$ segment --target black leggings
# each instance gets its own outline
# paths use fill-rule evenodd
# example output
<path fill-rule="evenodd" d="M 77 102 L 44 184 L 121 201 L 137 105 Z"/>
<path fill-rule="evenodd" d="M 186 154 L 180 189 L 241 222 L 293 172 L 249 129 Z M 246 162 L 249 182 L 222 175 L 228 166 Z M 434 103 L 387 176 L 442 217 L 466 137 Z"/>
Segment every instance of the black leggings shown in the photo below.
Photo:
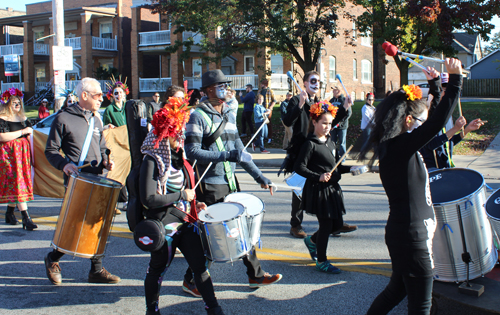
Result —
<path fill-rule="evenodd" d="M 151 253 L 151 258 L 144 283 L 145 287 L 146 306 L 149 311 L 154 311 L 158 310 L 160 291 L 162 280 L 175 254 L 176 248 L 180 249 L 194 274 L 194 279 L 196 286 L 208 308 L 214 308 L 218 306 L 211 278 L 206 267 L 206 260 L 199 235 L 194 230 L 192 226 L 188 226 L 188 224 L 184 224 L 178 232 L 172 236 L 168 237 L 163 247 L 159 250 Z"/>
<path fill-rule="evenodd" d="M 376 297 L 366 315 L 380 315 L 387 314 L 407 296 L 408 296 L 408 315 L 426 315 L 430 314 L 432 303 L 432 296 L 433 280 L 432 276 L 427 276 L 417 277 L 406 275 L 393 271 L 390 281 L 386 288 Z"/>
<path fill-rule="evenodd" d="M 339 230 L 343 225 L 343 220 L 341 216 L 340 218 L 336 219 L 322 218 L 318 218 L 319 228 L 311 237 L 311 240 L 316 244 L 317 252 L 317 257 L 319 262 L 323 262 L 327 260 L 326 252 L 329 238 L 330 234 L 334 232 Z"/>
<path fill-rule="evenodd" d="M 246 128 L 248 124 L 248 126 L 250 135 L 253 135 L 254 131 L 252 116 L 253 115 L 253 111 L 245 111 L 242 113 L 241 120 L 241 134 L 246 134 Z"/>

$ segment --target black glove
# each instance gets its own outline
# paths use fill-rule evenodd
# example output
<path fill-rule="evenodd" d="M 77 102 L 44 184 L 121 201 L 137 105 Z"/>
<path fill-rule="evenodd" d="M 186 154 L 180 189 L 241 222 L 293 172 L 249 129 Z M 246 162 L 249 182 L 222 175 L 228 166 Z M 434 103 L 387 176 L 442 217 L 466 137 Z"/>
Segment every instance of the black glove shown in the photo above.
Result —
<path fill-rule="evenodd" d="M 236 150 L 227 151 L 225 152 L 226 154 L 226 161 L 239 163 L 241 160 L 241 152 L 242 151 L 234 149 Z"/>
<path fill-rule="evenodd" d="M 268 186 L 272 184 L 271 180 L 270 180 L 262 175 L 260 175 L 256 180 L 256 182 L 262 185 L 268 185 Z"/>

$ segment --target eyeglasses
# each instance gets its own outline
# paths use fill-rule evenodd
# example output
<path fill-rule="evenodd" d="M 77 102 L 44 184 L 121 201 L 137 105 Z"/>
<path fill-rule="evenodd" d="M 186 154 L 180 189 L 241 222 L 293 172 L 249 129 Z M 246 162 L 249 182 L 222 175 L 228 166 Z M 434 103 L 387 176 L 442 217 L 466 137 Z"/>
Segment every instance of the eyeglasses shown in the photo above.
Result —
<path fill-rule="evenodd" d="M 318 80 L 319 79 L 313 78 L 309 81 L 311 84 L 317 84 Z"/>
<path fill-rule="evenodd" d="M 224 83 L 220 84 L 214 86 L 217 88 L 221 88 L 226 89 L 228 88 L 228 84 L 227 83 Z"/>
<path fill-rule="evenodd" d="M 366 100 L 370 101 L 374 101 L 374 99 L 373 98 L 369 98 Z"/>
<path fill-rule="evenodd" d="M 100 98 L 104 95 L 103 94 L 102 92 L 93 94 L 93 93 L 89 91 L 84 91 L 87 93 L 91 95 L 91 97 L 95 99 L 95 95 L 96 96 L 99 98 Z"/>
<path fill-rule="evenodd" d="M 422 124 L 423 122 L 424 124 L 425 120 L 419 118 L 412 115 L 413 118 Z"/>
<path fill-rule="evenodd" d="M 153 97 L 161 97 L 158 95 L 153 95 Z"/>

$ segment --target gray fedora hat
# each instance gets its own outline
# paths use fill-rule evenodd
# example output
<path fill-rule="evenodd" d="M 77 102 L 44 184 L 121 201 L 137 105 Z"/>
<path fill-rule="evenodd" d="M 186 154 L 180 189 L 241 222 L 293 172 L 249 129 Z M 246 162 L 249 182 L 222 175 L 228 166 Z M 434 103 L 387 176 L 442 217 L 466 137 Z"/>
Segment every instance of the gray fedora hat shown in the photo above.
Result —
<path fill-rule="evenodd" d="M 215 70 L 211 70 L 206 72 L 202 75 L 202 89 L 212 85 L 214 84 L 223 83 L 228 83 L 233 82 L 228 80 L 227 79 L 222 71 L 218 69 Z"/>

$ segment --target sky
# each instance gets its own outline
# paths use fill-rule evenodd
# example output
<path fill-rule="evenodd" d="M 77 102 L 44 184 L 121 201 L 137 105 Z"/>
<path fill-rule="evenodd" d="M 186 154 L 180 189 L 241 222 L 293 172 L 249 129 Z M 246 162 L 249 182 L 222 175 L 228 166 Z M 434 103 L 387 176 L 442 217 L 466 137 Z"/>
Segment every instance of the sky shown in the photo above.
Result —
<path fill-rule="evenodd" d="M 25 5 L 28 4 L 40 2 L 45 2 L 42 0 L 17 0 L 12 3 L 9 4 L 9 7 L 12 7 L 14 10 L 25 11 Z M 495 16 L 492 21 L 492 22 L 495 26 L 495 28 L 490 35 L 490 37 L 494 35 L 495 33 L 500 32 L 500 18 L 499 16 Z"/>

